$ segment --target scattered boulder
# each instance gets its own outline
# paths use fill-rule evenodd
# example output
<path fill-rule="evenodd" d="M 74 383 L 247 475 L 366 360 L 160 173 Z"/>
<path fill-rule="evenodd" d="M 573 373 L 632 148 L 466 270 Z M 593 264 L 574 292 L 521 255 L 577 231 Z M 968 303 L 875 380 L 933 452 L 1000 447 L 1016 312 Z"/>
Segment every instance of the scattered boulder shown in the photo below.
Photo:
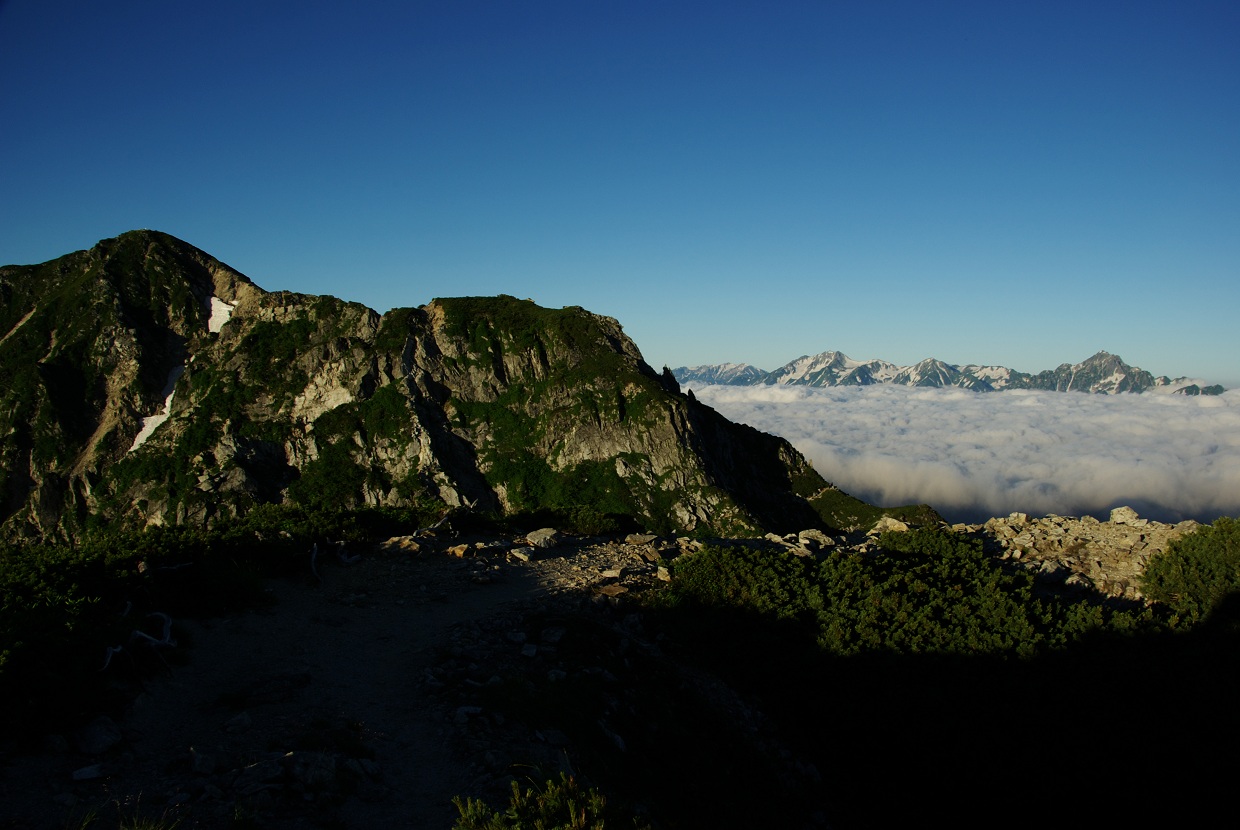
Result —
<path fill-rule="evenodd" d="M 77 781 L 88 781 L 98 779 L 104 777 L 103 765 L 99 764 L 94 764 L 75 770 L 71 776 L 72 780 Z"/>
<path fill-rule="evenodd" d="M 480 706 L 472 705 L 465 705 L 457 707 L 453 719 L 456 724 L 460 725 L 468 723 L 470 719 L 481 715 L 483 710 Z"/>
<path fill-rule="evenodd" d="M 253 724 L 252 718 L 248 712 L 241 712 L 228 720 L 225 724 L 225 731 L 230 734 L 241 734 L 249 731 Z"/>
<path fill-rule="evenodd" d="M 834 546 L 836 544 L 835 540 L 822 531 L 817 529 L 802 530 L 798 535 L 798 543 L 802 547 L 812 551 Z"/>
<path fill-rule="evenodd" d="M 884 516 L 878 520 L 872 528 L 867 532 L 867 536 L 874 536 L 879 535 L 884 532 L 905 532 L 909 530 L 909 526 L 903 522 L 888 516 Z"/>
<path fill-rule="evenodd" d="M 638 553 L 647 563 L 657 563 L 663 560 L 663 556 L 662 552 L 652 545 L 648 544 L 640 547 Z"/>
<path fill-rule="evenodd" d="M 250 795 L 259 790 L 265 789 L 270 785 L 281 781 L 284 776 L 284 768 L 281 762 L 283 753 L 268 753 L 267 757 L 262 758 L 242 768 L 234 781 L 233 787 L 240 795 Z"/>
<path fill-rule="evenodd" d="M 552 528 L 542 528 L 526 534 L 526 542 L 531 546 L 544 549 L 555 547 L 560 541 L 560 532 Z"/>
<path fill-rule="evenodd" d="M 102 714 L 80 729 L 76 736 L 76 746 L 79 751 L 88 755 L 102 755 L 123 741 L 123 736 L 120 728 L 111 718 Z"/>
<path fill-rule="evenodd" d="M 1117 524 L 1129 525 L 1137 527 L 1142 527 L 1148 524 L 1148 520 L 1141 519 L 1135 510 L 1130 507 L 1124 506 L 1113 509 L 1110 514 L 1110 523 Z"/>
<path fill-rule="evenodd" d="M 332 788 L 336 779 L 336 757 L 332 754 L 324 752 L 293 752 L 285 756 L 285 764 L 293 781 L 301 788 L 309 792 L 323 792 Z"/>
<path fill-rule="evenodd" d="M 225 766 L 228 760 L 219 753 L 208 750 L 201 750 L 196 747 L 191 747 L 189 752 L 190 756 L 190 767 L 194 773 L 208 776 L 213 774 L 219 769 Z"/>
<path fill-rule="evenodd" d="M 421 549 L 421 545 L 414 536 L 399 536 L 397 537 L 391 537 L 378 545 L 380 551 L 386 553 L 395 553 L 414 554 L 419 553 Z"/>
<path fill-rule="evenodd" d="M 509 553 L 509 556 L 518 561 L 523 562 L 529 562 L 536 555 L 536 549 L 528 546 L 523 546 L 512 549 Z"/>

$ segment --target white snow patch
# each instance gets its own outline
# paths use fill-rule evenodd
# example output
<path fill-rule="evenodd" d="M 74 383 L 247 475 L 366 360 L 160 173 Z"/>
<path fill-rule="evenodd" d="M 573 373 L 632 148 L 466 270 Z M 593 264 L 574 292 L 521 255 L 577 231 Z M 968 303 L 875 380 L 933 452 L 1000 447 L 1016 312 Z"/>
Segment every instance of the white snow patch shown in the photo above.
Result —
<path fill-rule="evenodd" d="M 900 369 L 892 364 L 879 360 L 871 360 L 866 365 L 870 366 L 871 375 L 875 380 L 881 383 L 892 382 L 899 373 Z"/>
<path fill-rule="evenodd" d="M 1127 374 L 1117 371 L 1110 376 L 1098 382 L 1094 388 L 1107 392 L 1113 392 L 1119 385 L 1123 381 L 1127 378 Z"/>
<path fill-rule="evenodd" d="M 211 333 L 219 333 L 222 327 L 230 318 L 233 310 L 235 306 L 227 303 L 214 296 L 210 297 L 210 317 L 208 323 L 208 328 Z"/>
<path fill-rule="evenodd" d="M 971 364 L 960 368 L 962 372 L 971 373 L 975 376 L 988 382 L 996 388 L 1000 388 L 1008 383 L 1011 378 L 1011 370 L 1005 367 L 995 366 L 980 366 Z"/>
<path fill-rule="evenodd" d="M 142 427 L 134 440 L 129 452 L 138 449 L 169 416 L 171 404 L 173 399 L 176 382 L 184 371 L 184 366 L 176 366 L 170 373 L 164 389 L 165 399 L 163 406 L 160 411 L 153 415 L 144 418 Z"/>

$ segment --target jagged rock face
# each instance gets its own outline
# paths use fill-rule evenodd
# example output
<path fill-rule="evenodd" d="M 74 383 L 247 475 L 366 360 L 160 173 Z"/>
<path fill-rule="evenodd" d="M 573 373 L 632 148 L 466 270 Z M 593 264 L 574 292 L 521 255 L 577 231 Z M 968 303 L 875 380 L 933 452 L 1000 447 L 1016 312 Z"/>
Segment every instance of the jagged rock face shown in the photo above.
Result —
<path fill-rule="evenodd" d="M 506 513 L 575 508 L 631 516 L 655 529 L 727 531 L 801 528 L 819 523 L 804 497 L 828 486 L 785 441 L 727 421 L 651 369 L 616 321 L 575 308 L 551 310 L 508 297 L 446 299 L 385 314 L 331 297 L 263 291 L 228 266 L 167 235 L 140 230 L 43 265 L 0 269 L 0 295 L 4 300 L 0 362 L 3 367 L 3 527 L 6 537 L 75 536 L 92 522 L 205 525 L 265 503 L 288 501 L 329 506 L 461 505 Z"/>
<path fill-rule="evenodd" d="M 586 505 L 605 513 L 640 516 L 650 526 L 681 529 L 747 530 L 762 525 L 813 522 L 802 500 L 787 498 L 794 490 L 806 496 L 823 483 L 788 443 L 727 421 L 712 410 L 680 394 L 674 382 L 654 374 L 616 320 L 573 308 L 553 311 L 511 298 L 460 298 L 435 301 L 416 312 L 392 312 L 383 319 L 383 337 L 392 341 L 403 336 L 400 371 L 405 386 L 441 424 L 456 444 L 472 453 L 471 477 L 486 479 L 481 498 L 492 497 L 505 512 Z M 805 475 L 818 480 L 795 486 Z"/>

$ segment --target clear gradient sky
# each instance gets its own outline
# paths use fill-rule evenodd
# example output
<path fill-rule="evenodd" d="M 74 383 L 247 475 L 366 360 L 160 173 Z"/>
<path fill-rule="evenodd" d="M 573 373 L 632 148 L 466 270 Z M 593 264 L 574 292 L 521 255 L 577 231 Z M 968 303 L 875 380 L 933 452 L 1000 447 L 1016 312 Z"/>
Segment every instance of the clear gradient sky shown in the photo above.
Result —
<path fill-rule="evenodd" d="M 618 318 L 654 366 L 747 361 L 768 370 L 800 355 L 831 349 L 908 364 L 928 356 L 1038 371 L 1106 349 L 1150 371 L 1240 385 L 1240 5 L 1235 2 L 924 2 L 339 2 L 112 0 L 0 0 L 0 264 L 42 262 L 137 227 L 164 230 L 202 248 L 268 288 L 331 294 L 384 310 L 441 296 L 511 294 L 550 306 L 577 305 Z"/>

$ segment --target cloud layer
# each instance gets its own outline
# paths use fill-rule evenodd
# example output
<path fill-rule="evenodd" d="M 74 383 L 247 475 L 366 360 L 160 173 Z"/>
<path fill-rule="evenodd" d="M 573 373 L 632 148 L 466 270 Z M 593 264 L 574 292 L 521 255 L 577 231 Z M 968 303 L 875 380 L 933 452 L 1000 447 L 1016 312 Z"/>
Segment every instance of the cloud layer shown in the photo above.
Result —
<path fill-rule="evenodd" d="M 1240 515 L 1240 390 L 1215 397 L 1089 394 L 1021 391 L 982 394 L 952 389 L 924 389 L 884 386 L 844 388 L 694 386 L 696 396 L 728 417 L 784 437 L 809 458 L 824 477 L 851 494 L 882 506 L 926 502 L 952 521 L 976 521 L 1018 510 L 1033 514 L 1104 515 L 1114 506 L 1129 505 L 1148 518 L 1172 522 L 1187 517 L 1209 522 L 1221 515 Z"/>

